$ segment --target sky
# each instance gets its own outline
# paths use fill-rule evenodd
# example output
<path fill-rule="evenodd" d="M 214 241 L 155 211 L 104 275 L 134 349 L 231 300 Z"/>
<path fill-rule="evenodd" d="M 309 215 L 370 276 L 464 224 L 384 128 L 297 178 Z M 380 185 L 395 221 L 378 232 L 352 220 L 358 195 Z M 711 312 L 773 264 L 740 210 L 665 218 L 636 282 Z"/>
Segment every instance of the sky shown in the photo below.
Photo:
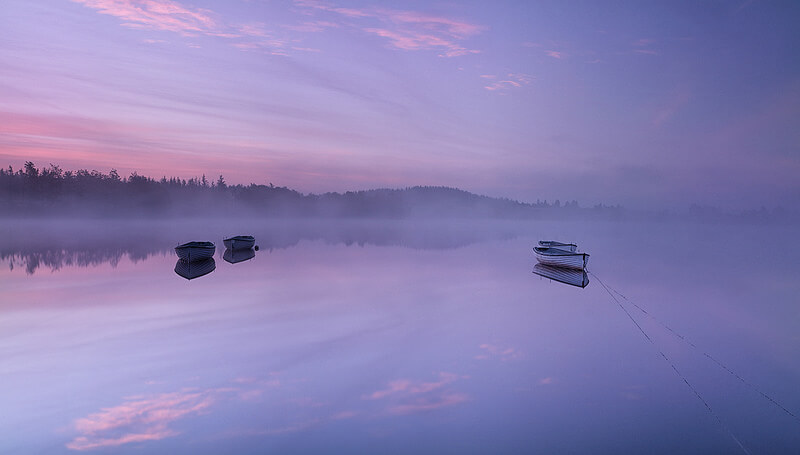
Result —
<path fill-rule="evenodd" d="M 800 210 L 800 27 L 800 3 L 757 1 L 418 1 L 386 2 L 294 0 L 3 0 L 0 4 L 0 165 L 20 168 L 28 159 L 41 167 L 53 163 L 65 169 L 93 169 L 162 177 L 224 176 L 227 183 L 271 183 L 310 193 L 439 184 L 488 195 L 527 201 L 577 200 L 581 205 L 618 204 L 633 208 L 680 209 L 696 203 L 734 209 L 782 206 Z"/>

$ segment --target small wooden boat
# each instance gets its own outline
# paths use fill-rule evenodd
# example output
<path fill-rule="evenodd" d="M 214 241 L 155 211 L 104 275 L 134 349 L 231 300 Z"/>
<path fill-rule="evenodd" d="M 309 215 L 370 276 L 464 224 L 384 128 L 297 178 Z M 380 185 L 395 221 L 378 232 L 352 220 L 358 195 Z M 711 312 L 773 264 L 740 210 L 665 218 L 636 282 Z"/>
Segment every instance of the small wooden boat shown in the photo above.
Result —
<path fill-rule="evenodd" d="M 246 250 L 254 247 L 255 241 L 254 237 L 249 235 L 241 235 L 235 236 L 222 240 L 226 249 L 235 250 L 242 249 Z"/>
<path fill-rule="evenodd" d="M 215 250 L 215 245 L 211 242 L 199 242 L 193 241 L 175 247 L 175 252 L 180 259 L 188 262 L 199 261 L 213 257 Z"/>
<path fill-rule="evenodd" d="M 237 250 L 226 249 L 223 255 L 223 259 L 229 263 L 233 264 L 249 260 L 255 257 L 255 251 L 252 249 L 235 249 Z"/>
<path fill-rule="evenodd" d="M 559 248 L 533 247 L 537 259 L 540 263 L 553 266 L 582 270 L 587 266 L 589 254 L 585 253 L 569 252 Z"/>
<path fill-rule="evenodd" d="M 538 247 L 551 248 L 556 248 L 564 250 L 571 252 L 576 252 L 577 248 L 576 244 L 542 240 L 538 242 Z"/>
<path fill-rule="evenodd" d="M 179 275 L 189 280 L 206 275 L 214 271 L 216 267 L 215 262 L 213 258 L 206 258 L 208 259 L 190 262 L 182 260 L 178 260 L 175 267 L 175 272 Z"/>
<path fill-rule="evenodd" d="M 585 270 L 572 269 L 547 265 L 539 263 L 534 266 L 533 273 L 561 283 L 584 288 L 588 285 L 589 279 Z"/>

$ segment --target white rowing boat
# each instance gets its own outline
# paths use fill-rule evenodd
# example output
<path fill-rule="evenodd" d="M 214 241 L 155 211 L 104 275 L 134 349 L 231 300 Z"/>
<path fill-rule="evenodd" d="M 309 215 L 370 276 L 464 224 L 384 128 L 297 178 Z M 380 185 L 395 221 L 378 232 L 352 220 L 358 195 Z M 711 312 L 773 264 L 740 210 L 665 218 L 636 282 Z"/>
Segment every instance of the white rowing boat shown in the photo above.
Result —
<path fill-rule="evenodd" d="M 548 265 L 581 270 L 585 269 L 588 262 L 589 254 L 585 253 L 572 252 L 557 248 L 541 247 L 533 247 L 538 262 Z"/>

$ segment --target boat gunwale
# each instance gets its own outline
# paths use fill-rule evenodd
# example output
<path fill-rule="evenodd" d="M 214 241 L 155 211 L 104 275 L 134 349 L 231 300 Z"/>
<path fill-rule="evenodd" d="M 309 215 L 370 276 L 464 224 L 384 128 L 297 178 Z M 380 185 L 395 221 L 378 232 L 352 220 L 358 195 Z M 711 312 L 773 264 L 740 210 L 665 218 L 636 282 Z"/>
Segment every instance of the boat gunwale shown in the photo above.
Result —
<path fill-rule="evenodd" d="M 546 248 L 557 247 L 562 246 L 572 246 L 577 248 L 577 244 L 571 243 L 565 243 L 556 241 L 544 240 L 539 240 L 538 243 L 539 247 Z"/>
<path fill-rule="evenodd" d="M 213 242 L 200 242 L 192 241 L 176 246 L 175 249 L 184 249 L 193 248 L 204 249 L 208 249 L 217 248 Z"/>
<path fill-rule="evenodd" d="M 223 242 L 228 241 L 236 240 L 245 241 L 253 241 L 255 240 L 254 236 L 250 235 L 238 235 L 223 239 Z"/>
<path fill-rule="evenodd" d="M 534 252 L 543 256 L 582 256 L 586 257 L 591 256 L 587 253 L 581 252 L 571 252 L 552 247 L 533 247 Z M 543 250 L 552 250 L 550 251 L 541 251 Z"/>

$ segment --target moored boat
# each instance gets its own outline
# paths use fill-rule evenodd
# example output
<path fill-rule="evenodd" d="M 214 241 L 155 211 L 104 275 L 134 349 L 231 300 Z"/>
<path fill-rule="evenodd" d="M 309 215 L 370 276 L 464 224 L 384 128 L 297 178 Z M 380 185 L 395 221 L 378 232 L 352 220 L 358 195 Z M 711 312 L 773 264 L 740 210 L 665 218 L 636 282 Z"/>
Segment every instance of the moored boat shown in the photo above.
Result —
<path fill-rule="evenodd" d="M 556 248 L 571 252 L 576 252 L 577 248 L 577 244 L 568 243 L 564 243 L 556 241 L 543 240 L 538 242 L 538 247 L 551 248 Z"/>
<path fill-rule="evenodd" d="M 568 268 L 551 266 L 540 263 L 534 266 L 533 273 L 549 279 L 570 285 L 583 288 L 587 286 L 589 282 L 588 275 L 585 270 L 572 269 Z"/>
<path fill-rule="evenodd" d="M 214 271 L 216 267 L 215 262 L 213 258 L 207 258 L 202 260 L 190 262 L 182 260 L 177 260 L 175 268 L 175 272 L 179 275 L 189 280 L 206 275 Z"/>
<path fill-rule="evenodd" d="M 226 249 L 235 250 L 243 249 L 245 250 L 250 249 L 254 247 L 255 241 L 254 237 L 250 235 L 238 235 L 223 240 L 224 245 Z"/>
<path fill-rule="evenodd" d="M 585 253 L 572 252 L 557 248 L 539 247 L 533 247 L 537 259 L 540 263 L 559 267 L 563 267 L 582 270 L 587 266 L 589 254 Z"/>
<path fill-rule="evenodd" d="M 179 259 L 189 262 L 199 261 L 205 259 L 212 258 L 215 252 L 215 245 L 211 242 L 201 242 L 193 241 L 175 247 L 175 251 Z"/>

